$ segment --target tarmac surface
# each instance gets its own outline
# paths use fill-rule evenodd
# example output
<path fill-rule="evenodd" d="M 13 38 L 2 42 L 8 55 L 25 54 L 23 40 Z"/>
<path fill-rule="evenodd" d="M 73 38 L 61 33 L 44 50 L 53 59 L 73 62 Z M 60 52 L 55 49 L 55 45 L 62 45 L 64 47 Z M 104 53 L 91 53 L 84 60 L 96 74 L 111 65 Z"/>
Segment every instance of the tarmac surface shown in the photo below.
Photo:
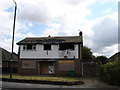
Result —
<path fill-rule="evenodd" d="M 49 89 L 51 88 L 53 90 L 53 88 L 57 90 L 62 90 L 63 89 L 64 90 L 69 88 L 69 90 L 75 90 L 73 89 L 77 90 L 75 89 L 80 90 L 82 89 L 87 90 L 89 89 L 94 90 L 120 90 L 120 87 L 119 86 L 115 86 L 109 85 L 100 81 L 96 78 L 81 78 L 81 82 L 82 81 L 85 83 L 82 85 L 75 85 L 71 86 L 59 85 L 55 85 L 41 84 L 37 84 L 23 83 L 9 82 L 2 82 L 2 87 L 0 87 L 0 88 L 4 88 L 1 90 L 22 90 L 20 89 L 24 90 L 23 89 L 27 90 L 25 89 L 29 90 L 26 88 L 30 88 L 28 89 L 31 90 L 35 89 L 44 90 L 45 89 L 46 90 L 46 88 Z M 44 89 L 39 89 L 42 88 Z M 0 83 L 1 85 L 1 81 Z"/>

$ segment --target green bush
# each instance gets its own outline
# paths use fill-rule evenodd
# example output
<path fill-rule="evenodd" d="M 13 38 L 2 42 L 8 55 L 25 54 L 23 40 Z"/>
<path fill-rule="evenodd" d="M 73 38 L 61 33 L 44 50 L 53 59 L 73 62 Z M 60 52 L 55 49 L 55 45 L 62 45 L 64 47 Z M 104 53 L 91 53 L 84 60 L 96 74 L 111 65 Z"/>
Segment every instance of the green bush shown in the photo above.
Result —
<path fill-rule="evenodd" d="M 116 85 L 120 85 L 120 59 L 113 61 L 106 64 L 101 65 L 101 69 L 100 67 L 101 73 L 101 79 L 109 84 Z"/>

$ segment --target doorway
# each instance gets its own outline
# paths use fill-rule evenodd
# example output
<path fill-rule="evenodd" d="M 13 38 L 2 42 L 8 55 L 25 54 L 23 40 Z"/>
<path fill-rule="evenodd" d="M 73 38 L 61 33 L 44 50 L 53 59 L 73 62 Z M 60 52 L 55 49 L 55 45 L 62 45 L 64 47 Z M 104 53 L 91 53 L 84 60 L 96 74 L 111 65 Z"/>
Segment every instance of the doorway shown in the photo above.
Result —
<path fill-rule="evenodd" d="M 41 62 L 40 63 L 40 74 L 45 75 L 54 74 L 54 63 L 53 62 L 43 61 Z"/>

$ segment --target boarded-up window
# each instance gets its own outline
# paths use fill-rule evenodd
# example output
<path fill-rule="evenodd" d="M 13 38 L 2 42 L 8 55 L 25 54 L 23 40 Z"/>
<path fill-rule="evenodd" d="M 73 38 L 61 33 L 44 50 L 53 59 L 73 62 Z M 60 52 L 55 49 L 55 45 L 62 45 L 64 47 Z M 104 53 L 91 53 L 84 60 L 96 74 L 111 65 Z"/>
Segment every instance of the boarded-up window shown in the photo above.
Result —
<path fill-rule="evenodd" d="M 72 60 L 62 60 L 58 61 L 59 68 L 58 66 L 59 70 L 60 71 L 74 71 L 74 61 Z"/>
<path fill-rule="evenodd" d="M 35 69 L 36 67 L 36 61 L 34 60 L 23 60 L 22 63 L 22 68 L 26 68 Z"/>

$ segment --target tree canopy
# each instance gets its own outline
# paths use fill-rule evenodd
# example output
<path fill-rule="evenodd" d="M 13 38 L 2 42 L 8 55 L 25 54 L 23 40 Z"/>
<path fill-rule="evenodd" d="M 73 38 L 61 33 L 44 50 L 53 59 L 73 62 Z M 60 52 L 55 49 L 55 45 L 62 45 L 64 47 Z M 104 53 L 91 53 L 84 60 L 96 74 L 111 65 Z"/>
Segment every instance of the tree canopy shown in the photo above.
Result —
<path fill-rule="evenodd" d="M 83 57 L 83 61 L 94 61 L 102 64 L 106 63 L 108 58 L 107 57 L 102 55 L 103 56 L 94 56 L 92 51 L 91 48 L 86 47 L 88 46 L 83 46 L 83 55 L 82 53 Z"/>
<path fill-rule="evenodd" d="M 95 61 L 103 64 L 106 63 L 106 62 L 108 58 L 105 56 L 97 56 L 95 59 Z"/>
<path fill-rule="evenodd" d="M 83 59 L 86 60 L 92 60 L 94 57 L 92 52 L 91 49 L 86 46 L 83 46 Z"/>

